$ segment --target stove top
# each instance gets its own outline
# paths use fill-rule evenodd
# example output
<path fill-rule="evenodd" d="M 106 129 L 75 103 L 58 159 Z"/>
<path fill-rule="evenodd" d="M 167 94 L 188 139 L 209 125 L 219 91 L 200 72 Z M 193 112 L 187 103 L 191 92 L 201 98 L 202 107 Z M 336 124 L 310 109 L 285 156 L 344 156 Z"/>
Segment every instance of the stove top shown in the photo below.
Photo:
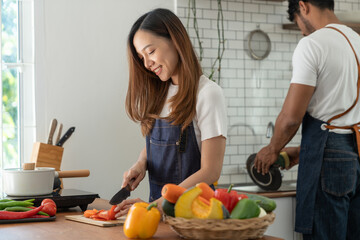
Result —
<path fill-rule="evenodd" d="M 92 203 L 95 199 L 100 197 L 98 194 L 80 190 L 74 189 L 62 189 L 55 191 L 51 194 L 47 195 L 36 196 L 32 196 L 28 197 L 24 196 L 20 197 L 8 196 L 4 193 L 0 194 L 0 198 L 7 198 L 15 200 L 35 199 L 34 204 L 35 206 L 39 206 L 42 200 L 46 198 L 53 199 L 56 204 L 58 209 L 65 208 L 70 208 L 79 206 L 83 212 L 87 209 L 88 204 Z"/>

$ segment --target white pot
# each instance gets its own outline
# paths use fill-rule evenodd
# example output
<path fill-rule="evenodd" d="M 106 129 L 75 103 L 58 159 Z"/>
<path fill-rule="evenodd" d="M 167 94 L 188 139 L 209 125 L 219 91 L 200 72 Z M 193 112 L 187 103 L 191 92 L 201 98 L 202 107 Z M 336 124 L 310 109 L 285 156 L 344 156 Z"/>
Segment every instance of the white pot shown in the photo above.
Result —
<path fill-rule="evenodd" d="M 4 191 L 7 195 L 12 196 L 30 196 L 45 195 L 52 194 L 55 175 L 55 168 L 41 167 L 32 170 L 24 170 L 20 168 L 4 169 L 2 174 L 3 178 Z"/>

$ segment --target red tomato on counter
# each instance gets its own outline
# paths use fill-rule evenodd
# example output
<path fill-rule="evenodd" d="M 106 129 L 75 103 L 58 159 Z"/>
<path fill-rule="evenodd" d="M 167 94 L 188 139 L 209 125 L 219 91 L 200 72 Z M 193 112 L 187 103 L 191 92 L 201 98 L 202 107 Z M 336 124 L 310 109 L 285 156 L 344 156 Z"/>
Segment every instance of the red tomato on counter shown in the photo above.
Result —
<path fill-rule="evenodd" d="M 56 203 L 51 199 L 44 199 L 41 204 L 42 207 L 43 205 L 42 211 L 50 215 L 50 216 L 54 216 L 55 215 L 57 210 Z"/>

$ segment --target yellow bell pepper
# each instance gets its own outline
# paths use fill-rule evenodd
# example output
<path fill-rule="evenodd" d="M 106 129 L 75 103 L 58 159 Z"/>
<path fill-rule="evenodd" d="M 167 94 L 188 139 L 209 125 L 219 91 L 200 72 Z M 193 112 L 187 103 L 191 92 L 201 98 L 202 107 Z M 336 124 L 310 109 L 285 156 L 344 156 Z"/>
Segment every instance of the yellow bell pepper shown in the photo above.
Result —
<path fill-rule="evenodd" d="M 151 238 L 155 233 L 157 229 L 161 216 L 160 211 L 156 208 L 157 204 L 156 202 L 150 204 L 143 202 L 139 202 L 134 204 L 133 204 L 128 213 L 123 227 L 124 233 L 128 238 L 140 238 L 144 239 L 147 238 Z"/>
<path fill-rule="evenodd" d="M 210 202 L 209 205 L 200 200 L 199 196 L 201 195 L 202 189 L 198 187 L 195 187 L 188 190 L 181 195 L 178 199 L 175 205 L 175 217 L 181 217 L 189 219 L 193 218 L 206 219 L 224 219 L 224 211 L 222 203 L 218 200 L 214 198 L 210 198 Z"/>

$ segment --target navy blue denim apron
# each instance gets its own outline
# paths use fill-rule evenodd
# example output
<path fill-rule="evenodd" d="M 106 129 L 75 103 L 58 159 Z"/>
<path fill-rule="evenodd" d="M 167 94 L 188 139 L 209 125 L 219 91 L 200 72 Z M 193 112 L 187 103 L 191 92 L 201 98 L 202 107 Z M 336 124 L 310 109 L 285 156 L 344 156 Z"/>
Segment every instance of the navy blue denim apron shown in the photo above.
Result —
<path fill-rule="evenodd" d="M 200 153 L 194 130 L 193 123 L 191 123 L 181 134 L 181 125 L 171 125 L 168 121 L 161 119 L 156 119 L 155 123 L 150 133 L 146 138 L 147 162 L 147 168 L 149 176 L 150 190 L 150 194 L 149 201 L 151 202 L 161 197 L 161 191 L 163 186 L 168 183 L 178 184 L 191 175 L 199 170 L 201 166 L 201 153 Z"/>
<path fill-rule="evenodd" d="M 306 113 L 303 119 L 302 126 L 302 138 L 300 148 L 300 156 L 299 160 L 297 184 L 296 203 L 296 208 L 295 231 L 308 234 L 312 232 L 315 201 L 316 195 L 316 191 L 319 181 L 322 164 L 325 145 L 328 137 L 329 130 L 322 130 L 321 127 L 325 122 L 314 118 L 307 113 Z"/>
<path fill-rule="evenodd" d="M 359 123 L 349 126 L 343 126 L 341 127 L 330 125 L 330 122 L 335 119 L 339 118 L 349 112 L 357 103 L 359 95 L 360 78 L 360 74 L 358 74 L 358 88 L 357 97 L 352 106 L 344 112 L 333 117 L 326 122 L 314 118 L 307 113 L 304 115 L 302 126 L 302 138 L 301 142 L 299 163 L 297 185 L 295 231 L 307 234 L 311 234 L 313 230 L 315 203 L 318 189 L 323 189 L 322 184 L 324 184 L 319 182 L 323 164 L 324 152 L 329 135 L 329 129 L 334 129 L 338 128 L 343 129 L 352 129 L 355 134 L 358 147 L 360 143 L 359 139 L 360 135 L 358 129 Z M 355 55 L 358 64 L 358 68 L 360 71 L 360 66 L 355 52 L 348 38 L 339 30 L 332 27 L 328 27 L 341 33 L 349 43 Z M 360 147 L 356 150 L 360 151 Z"/>

